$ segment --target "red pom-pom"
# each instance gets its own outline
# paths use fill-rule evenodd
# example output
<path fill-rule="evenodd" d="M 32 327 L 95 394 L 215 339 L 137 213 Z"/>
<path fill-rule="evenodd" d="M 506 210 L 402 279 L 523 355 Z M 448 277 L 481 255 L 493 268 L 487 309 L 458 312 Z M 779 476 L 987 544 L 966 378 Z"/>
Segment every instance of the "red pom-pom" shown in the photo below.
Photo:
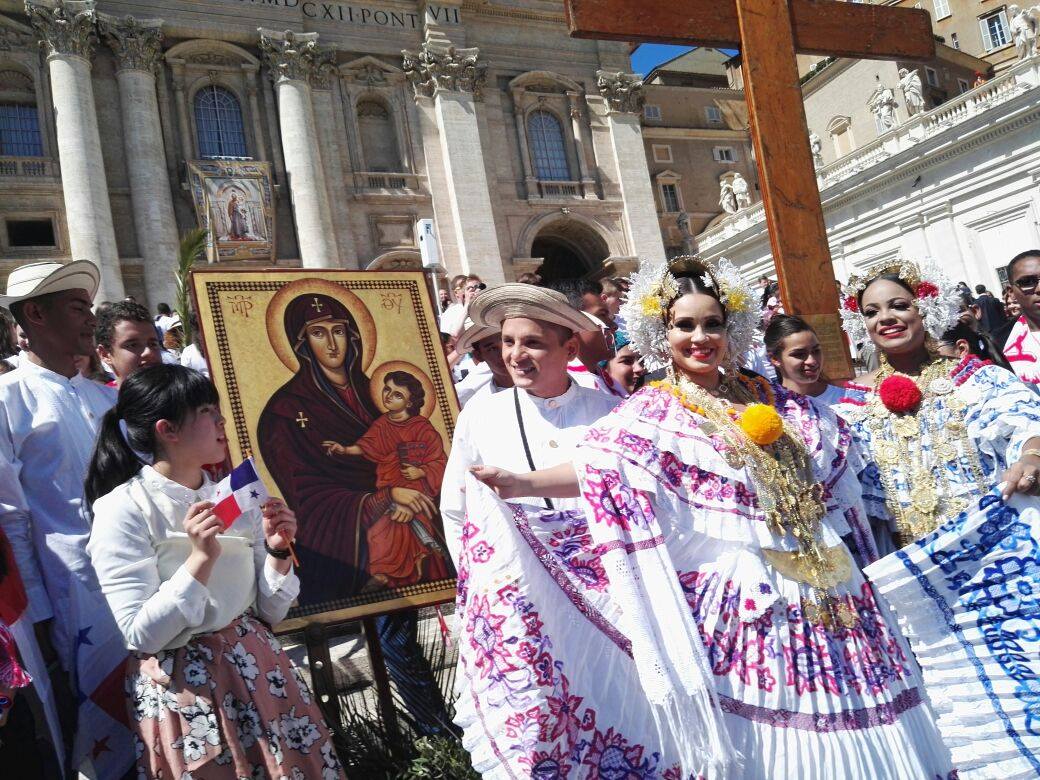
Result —
<path fill-rule="evenodd" d="M 919 282 L 916 292 L 916 297 L 919 299 L 934 297 L 940 293 L 939 288 L 933 283 L 926 281 Z"/>
<path fill-rule="evenodd" d="M 922 399 L 921 391 L 915 382 L 907 377 L 899 375 L 893 375 L 884 380 L 879 387 L 879 396 L 885 407 L 894 413 L 901 414 L 911 411 L 919 405 Z"/>
<path fill-rule="evenodd" d="M 850 312 L 857 313 L 859 312 L 859 306 L 854 295 L 849 295 L 845 297 L 842 305 L 845 310 Z"/>

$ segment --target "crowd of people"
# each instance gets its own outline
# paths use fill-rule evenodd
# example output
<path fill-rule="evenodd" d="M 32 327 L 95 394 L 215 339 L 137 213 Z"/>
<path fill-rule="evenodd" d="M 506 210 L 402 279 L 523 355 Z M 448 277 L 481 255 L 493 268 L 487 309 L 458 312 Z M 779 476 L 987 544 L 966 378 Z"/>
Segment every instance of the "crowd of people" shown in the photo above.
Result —
<path fill-rule="evenodd" d="M 622 284 L 505 284 L 459 301 L 468 316 L 447 342 L 474 362 L 460 381 L 467 389 L 442 487 L 441 510 L 459 577 L 457 608 L 460 661 L 456 720 L 477 770 L 488 777 L 533 777 L 950 778 L 981 767 L 982 776 L 1034 776 L 1039 743 L 1026 722 L 1007 715 L 1030 710 L 1037 672 L 1036 556 L 1032 554 L 1040 510 L 1040 405 L 1036 377 L 1040 324 L 1040 250 L 1010 258 L 1005 304 L 978 285 L 974 296 L 937 269 L 904 262 L 852 278 L 842 288 L 840 315 L 863 372 L 852 383 L 829 380 L 819 339 L 805 319 L 784 313 L 776 283 L 764 278 L 755 289 L 731 265 L 680 258 L 667 265 L 648 264 Z M 933 620 L 919 598 L 885 604 L 864 576 L 943 544 L 938 563 L 957 576 L 965 601 L 943 605 L 953 616 L 949 653 L 962 649 L 972 661 L 945 667 L 935 646 L 917 658 L 903 630 Z M 975 700 L 972 663 L 997 678 Z M 986 561 L 990 574 L 973 583 L 967 561 Z"/>
<path fill-rule="evenodd" d="M 338 778 L 344 775 L 316 700 L 269 628 L 283 619 L 300 589 L 289 555 L 297 518 L 279 498 L 229 520 L 214 513 L 215 485 L 208 469 L 227 460 L 226 439 L 216 388 L 204 372 L 188 366 L 202 354 L 184 347 L 182 321 L 163 304 L 155 317 L 132 299 L 94 306 L 100 276 L 94 264 L 79 260 L 68 264 L 36 263 L 13 270 L 0 304 L 12 317 L 4 335 L 17 340 L 18 352 L 5 345 L 4 362 L 15 366 L 0 378 L 0 761 L 5 777 L 191 778 L 246 777 Z"/>
<path fill-rule="evenodd" d="M 884 602 L 865 577 L 899 551 L 943 533 L 974 555 L 976 541 L 950 523 L 999 502 L 1026 516 L 1040 505 L 1040 249 L 1010 258 L 1002 301 L 980 286 L 954 285 L 937 269 L 903 262 L 850 279 L 842 288 L 840 315 L 862 372 L 854 382 L 831 381 L 818 336 L 804 319 L 784 312 L 778 285 L 766 277 L 752 287 L 732 265 L 689 258 L 645 265 L 629 278 L 544 282 L 536 274 L 489 288 L 475 275 L 455 276 L 439 301 L 440 330 L 461 407 L 441 487 L 439 509 L 458 578 L 456 625 L 459 667 L 455 722 L 477 771 L 489 777 L 949 778 L 987 756 L 988 727 L 952 733 L 942 708 L 951 706 L 896 621 L 919 606 Z M 277 498 L 226 525 L 214 512 L 213 464 L 225 461 L 227 442 L 217 394 L 197 342 L 185 345 L 183 320 L 163 303 L 154 315 L 132 299 L 97 303 L 98 268 L 83 262 L 30 264 L 13 270 L 0 303 L 0 763 L 16 777 L 56 777 L 80 770 L 97 777 L 343 777 L 319 704 L 269 628 L 285 616 L 300 588 L 289 557 L 297 517 Z M 379 624 L 390 673 L 411 710 L 428 713 L 429 733 L 448 733 L 443 702 L 417 674 L 414 612 Z M 986 586 L 1006 594 L 1036 591 L 1036 566 L 1021 565 Z M 1028 650 L 1019 664 L 1035 679 L 1040 667 Z M 998 757 L 1010 778 L 1021 759 L 1012 753 Z M 943 684 L 956 689 L 967 671 L 951 669 Z M 1010 701 L 1023 695 L 1005 686 L 992 695 Z M 351 442 L 326 444 L 348 457 Z"/>

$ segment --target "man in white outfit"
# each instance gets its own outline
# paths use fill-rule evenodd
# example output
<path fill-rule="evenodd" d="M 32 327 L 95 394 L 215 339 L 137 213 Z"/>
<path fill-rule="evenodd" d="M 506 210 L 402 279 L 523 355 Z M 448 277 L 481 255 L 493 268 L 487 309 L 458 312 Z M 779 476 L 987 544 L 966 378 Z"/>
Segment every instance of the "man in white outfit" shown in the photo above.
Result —
<path fill-rule="evenodd" d="M 474 324 L 502 329 L 502 356 L 515 388 L 471 399 L 459 417 L 442 486 L 441 509 L 447 542 L 456 564 L 465 512 L 465 478 L 471 466 L 483 464 L 521 472 L 551 467 L 572 460 L 574 449 L 590 426 L 613 409 L 619 398 L 577 385 L 568 374 L 567 365 L 578 354 L 578 340 L 574 333 L 595 327 L 586 316 L 569 305 L 565 296 L 555 291 L 514 282 L 489 289 L 469 307 Z M 577 508 L 579 499 L 555 500 L 558 509 Z M 542 499 L 517 499 L 535 505 Z"/>
<path fill-rule="evenodd" d="M 34 263 L 14 269 L 8 280 L 7 295 L 0 297 L 0 306 L 8 307 L 28 338 L 28 347 L 16 369 L 0 377 L 0 524 L 7 535 L 28 596 L 28 612 L 58 691 L 58 705 L 75 717 L 75 743 L 67 766 L 77 770 L 82 760 L 92 760 L 98 778 L 119 778 L 130 766 L 135 755 L 129 731 L 120 723 L 122 665 L 128 652 L 102 594 L 85 548 L 90 532 L 90 511 L 83 494 L 83 485 L 102 417 L 115 404 L 117 391 L 81 376 L 75 368 L 74 357 L 93 352 L 96 319 L 91 309 L 101 274 L 89 260 L 69 263 Z"/>

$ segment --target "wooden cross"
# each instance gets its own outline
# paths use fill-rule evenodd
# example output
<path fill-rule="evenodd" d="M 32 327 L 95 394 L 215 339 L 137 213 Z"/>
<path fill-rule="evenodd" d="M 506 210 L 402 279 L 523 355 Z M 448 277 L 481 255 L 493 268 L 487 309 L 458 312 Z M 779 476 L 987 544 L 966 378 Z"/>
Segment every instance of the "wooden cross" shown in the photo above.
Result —
<path fill-rule="evenodd" d="M 299 426 L 302 429 L 306 428 L 309 418 L 305 416 L 301 409 L 298 413 L 298 417 L 294 420 Z"/>
<path fill-rule="evenodd" d="M 886 7 L 831 0 L 564 0 L 571 36 L 585 38 L 739 48 L 763 203 L 774 259 L 786 311 L 804 316 L 816 327 L 828 361 L 828 373 L 832 378 L 851 377 L 851 364 L 840 333 L 838 312 L 839 301 L 813 163 L 796 60 L 796 52 L 842 57 L 924 61 L 935 57 L 935 44 L 929 14 L 923 10 Z"/>

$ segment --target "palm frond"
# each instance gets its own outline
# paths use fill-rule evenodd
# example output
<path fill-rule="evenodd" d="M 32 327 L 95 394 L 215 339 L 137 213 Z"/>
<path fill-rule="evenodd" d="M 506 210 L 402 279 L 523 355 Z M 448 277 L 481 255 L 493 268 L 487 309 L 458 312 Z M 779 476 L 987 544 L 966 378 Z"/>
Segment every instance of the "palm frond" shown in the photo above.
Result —
<path fill-rule="evenodd" d="M 179 244 L 178 263 L 176 278 L 177 290 L 177 301 L 176 306 L 183 328 L 185 346 L 193 342 L 190 313 L 189 294 L 189 275 L 194 265 L 205 250 L 207 239 L 207 230 L 203 228 L 197 228 L 187 232 L 182 236 Z"/>

